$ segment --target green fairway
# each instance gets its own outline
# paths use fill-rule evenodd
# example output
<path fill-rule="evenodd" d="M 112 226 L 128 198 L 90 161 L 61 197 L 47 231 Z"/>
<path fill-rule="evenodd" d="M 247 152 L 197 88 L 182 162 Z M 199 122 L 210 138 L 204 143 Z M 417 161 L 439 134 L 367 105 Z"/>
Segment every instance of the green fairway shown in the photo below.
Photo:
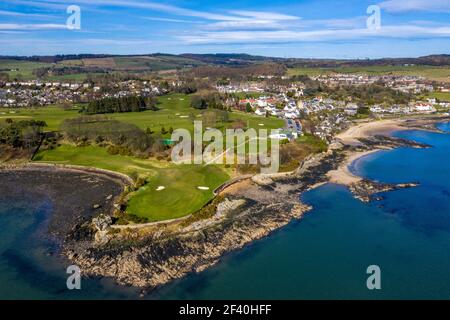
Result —
<path fill-rule="evenodd" d="M 158 170 L 156 176 L 149 180 L 148 184 L 133 194 L 130 200 L 127 210 L 128 213 L 146 217 L 153 221 L 172 219 L 182 217 L 192 213 L 198 210 L 214 197 L 213 190 L 228 180 L 229 176 L 225 171 L 216 166 L 188 165 L 181 165 Z M 163 190 L 157 191 L 158 189 L 164 187 Z M 209 188 L 206 190 L 198 189 L 201 188 Z"/>
<path fill-rule="evenodd" d="M 77 147 L 70 145 L 64 145 L 52 150 L 41 152 L 35 157 L 35 161 L 92 167 L 115 171 L 132 176 L 139 176 L 147 180 L 149 183 L 130 196 L 127 212 L 141 217 L 145 217 L 150 221 L 158 221 L 177 218 L 185 216 L 196 211 L 213 198 L 213 190 L 220 185 L 228 180 L 229 176 L 224 169 L 217 166 L 185 165 L 175 165 L 170 163 L 118 155 L 111 155 L 107 153 L 106 149 L 95 146 Z M 201 190 L 197 187 L 208 187 L 210 190 Z M 157 191 L 160 186 L 165 189 Z"/>
<path fill-rule="evenodd" d="M 29 108 L 0 108 L 0 121 L 3 121 L 8 118 L 19 121 L 20 120 L 32 119 L 45 121 L 49 127 L 44 128 L 45 131 L 55 131 L 59 130 L 60 124 L 66 119 L 74 118 L 79 116 L 78 110 L 74 109 L 68 110 L 63 110 L 62 108 L 54 106 L 47 106 L 49 107 Z"/>

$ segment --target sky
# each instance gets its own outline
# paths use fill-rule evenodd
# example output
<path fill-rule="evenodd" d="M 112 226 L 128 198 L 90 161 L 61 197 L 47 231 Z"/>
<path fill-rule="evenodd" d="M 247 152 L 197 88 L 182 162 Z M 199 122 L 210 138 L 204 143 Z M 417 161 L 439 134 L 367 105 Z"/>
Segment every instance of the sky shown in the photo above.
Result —
<path fill-rule="evenodd" d="M 3 0 L 0 4 L 0 55 L 18 55 L 22 56 L 90 53 L 94 54 L 203 53 L 244 53 L 267 56 L 293 58 L 347 58 L 415 57 L 433 54 L 450 54 L 450 0 L 259 0 L 230 0 L 224 1 L 196 0 Z"/>

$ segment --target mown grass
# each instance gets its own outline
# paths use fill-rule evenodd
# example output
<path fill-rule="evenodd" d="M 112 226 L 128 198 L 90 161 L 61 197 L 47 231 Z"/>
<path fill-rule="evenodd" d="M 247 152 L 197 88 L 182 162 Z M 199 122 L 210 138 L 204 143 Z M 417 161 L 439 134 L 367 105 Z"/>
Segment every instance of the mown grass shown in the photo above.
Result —
<path fill-rule="evenodd" d="M 146 179 L 147 184 L 136 192 L 131 194 L 126 213 L 145 218 L 149 221 L 158 221 L 183 217 L 198 210 L 213 198 L 213 190 L 228 180 L 229 176 L 225 169 L 218 166 L 184 165 L 179 165 L 147 159 L 139 159 L 134 157 L 108 154 L 105 148 L 94 146 L 78 147 L 70 145 L 63 145 L 55 149 L 41 152 L 35 157 L 35 161 L 94 167 L 123 173 L 127 175 Z M 159 186 L 164 186 L 165 190 L 157 191 Z M 209 187 L 209 190 L 200 190 L 199 187 Z"/>
<path fill-rule="evenodd" d="M 47 127 L 43 129 L 46 131 L 55 131 L 59 130 L 60 124 L 66 119 L 74 118 L 79 116 L 78 110 L 74 109 L 66 110 L 56 106 L 46 106 L 48 107 L 30 108 L 0 108 L 0 122 L 4 121 L 9 118 L 17 121 L 21 120 L 32 119 L 44 121 L 47 123 Z"/>

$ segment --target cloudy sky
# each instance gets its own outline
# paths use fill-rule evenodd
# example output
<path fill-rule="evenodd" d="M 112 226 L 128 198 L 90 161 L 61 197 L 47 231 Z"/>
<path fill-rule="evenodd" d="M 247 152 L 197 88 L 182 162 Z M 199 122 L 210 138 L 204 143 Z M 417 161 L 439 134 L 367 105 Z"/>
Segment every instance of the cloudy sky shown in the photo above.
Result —
<path fill-rule="evenodd" d="M 31 55 L 85 53 L 137 54 L 161 52 L 168 53 L 244 53 L 283 57 L 350 58 L 408 57 L 442 53 L 450 54 L 450 0 L 289 0 L 230 0 L 226 1 L 198 0 L 67 0 L 3 0 L 0 4 L 0 55 Z M 70 5 L 80 6 L 81 29 L 70 29 L 66 26 L 70 14 L 66 11 Z M 373 5 L 379 6 L 381 14 L 381 27 L 377 29 L 367 28 L 367 19 L 374 13 L 367 8 Z"/>

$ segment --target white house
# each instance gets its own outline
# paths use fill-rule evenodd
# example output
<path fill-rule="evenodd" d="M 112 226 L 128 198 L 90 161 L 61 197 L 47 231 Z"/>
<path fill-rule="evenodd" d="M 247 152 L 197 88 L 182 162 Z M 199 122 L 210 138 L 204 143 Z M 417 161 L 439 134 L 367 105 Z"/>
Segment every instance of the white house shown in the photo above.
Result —
<path fill-rule="evenodd" d="M 414 109 L 419 112 L 433 112 L 437 110 L 431 105 L 432 104 L 427 103 L 419 103 L 415 105 Z"/>
<path fill-rule="evenodd" d="M 255 112 L 256 115 L 262 116 L 266 115 L 266 111 L 258 108 Z"/>

